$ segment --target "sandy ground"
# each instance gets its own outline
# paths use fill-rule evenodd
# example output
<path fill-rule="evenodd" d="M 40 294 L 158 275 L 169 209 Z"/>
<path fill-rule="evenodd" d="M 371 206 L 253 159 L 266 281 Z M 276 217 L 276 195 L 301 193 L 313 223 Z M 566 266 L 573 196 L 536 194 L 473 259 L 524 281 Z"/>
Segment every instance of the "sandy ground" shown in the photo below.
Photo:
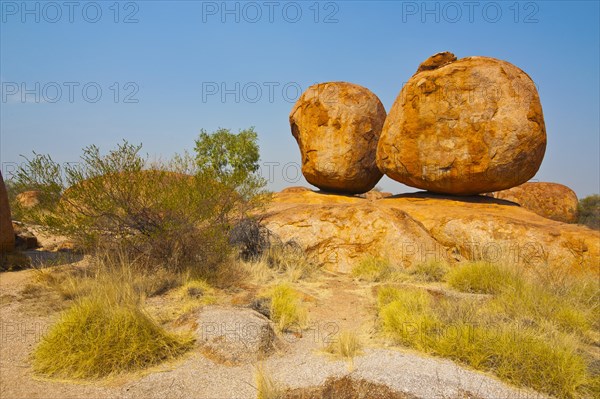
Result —
<path fill-rule="evenodd" d="M 461 392 L 467 391 L 477 398 L 511 398 L 542 397 L 542 395 L 513 388 L 488 375 L 463 368 L 450 361 L 427 357 L 416 353 L 387 348 L 377 344 L 365 350 L 363 355 L 356 358 L 352 367 L 346 361 L 335 361 L 320 351 L 325 342 L 341 330 L 353 330 L 370 342 L 376 342 L 373 297 L 370 291 L 348 277 L 341 275 L 325 275 L 316 282 L 307 283 L 304 288 L 310 319 L 309 327 L 301 336 L 285 335 L 283 349 L 265 361 L 264 367 L 282 386 L 293 388 L 320 385 L 329 377 L 346 375 L 385 384 L 396 390 L 429 399 L 445 399 L 463 397 Z M 32 373 L 30 358 L 31 352 L 58 313 L 53 311 L 49 316 L 31 306 L 32 300 L 23 299 L 22 289 L 33 276 L 34 271 L 0 273 L 0 398 L 87 398 L 195 398 L 209 399 L 256 398 L 254 377 L 255 365 L 250 364 L 232 367 L 216 363 L 204 357 L 198 347 L 177 361 L 146 371 L 93 382 L 56 381 L 39 378 Z"/>

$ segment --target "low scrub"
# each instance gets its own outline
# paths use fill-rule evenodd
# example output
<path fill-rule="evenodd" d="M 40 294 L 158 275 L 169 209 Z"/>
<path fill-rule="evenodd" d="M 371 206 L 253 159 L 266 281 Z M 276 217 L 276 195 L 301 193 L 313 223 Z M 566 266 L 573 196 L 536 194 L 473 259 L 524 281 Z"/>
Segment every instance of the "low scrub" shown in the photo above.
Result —
<path fill-rule="evenodd" d="M 259 258 L 244 260 L 243 255 L 238 261 L 249 279 L 256 284 L 265 284 L 273 281 L 277 281 L 293 283 L 310 277 L 318 270 L 318 266 L 295 241 L 290 241 L 284 242 L 272 237 L 272 242 L 264 249 Z"/>
<path fill-rule="evenodd" d="M 105 290 L 111 289 L 117 291 L 124 287 L 129 287 L 140 299 L 160 295 L 174 288 L 181 286 L 186 281 L 186 275 L 178 271 L 161 267 L 154 267 L 148 264 L 147 260 L 142 257 L 132 257 L 127 251 L 119 251 L 112 253 L 107 251 L 103 251 L 90 258 L 90 264 L 85 267 L 74 266 L 57 268 L 42 268 L 36 269 L 32 285 L 54 292 L 62 301 L 68 301 L 85 298 L 100 289 Z"/>
<path fill-rule="evenodd" d="M 433 295 L 422 289 L 385 286 L 379 289 L 377 302 L 382 330 L 384 334 L 398 344 L 436 355 L 450 358 L 478 369 L 489 371 L 510 382 L 562 398 L 593 397 L 598 394 L 598 370 L 594 371 L 594 345 L 598 343 L 599 331 L 598 324 L 600 289 L 597 279 L 592 276 L 580 276 L 564 282 L 560 288 L 545 283 L 530 271 L 521 273 L 509 268 L 482 263 L 472 263 L 455 268 L 448 274 L 449 286 L 464 292 L 490 294 L 484 297 L 466 296 L 462 297 Z"/>
<path fill-rule="evenodd" d="M 426 352 L 450 358 L 467 364 L 475 368 L 492 371 L 499 376 L 519 385 L 523 385 L 562 397 L 574 397 L 586 381 L 586 361 L 578 352 L 577 341 L 571 336 L 564 334 L 549 334 L 533 327 L 509 323 L 495 323 L 490 320 L 463 318 L 458 317 L 452 320 L 444 319 L 443 307 L 449 305 L 437 302 L 426 292 L 418 290 L 411 290 L 393 293 L 388 292 L 384 294 L 388 299 L 381 298 L 379 311 L 383 330 L 389 337 L 400 344 Z M 470 308 L 472 304 L 464 302 L 459 307 Z M 454 315 L 471 313 L 468 308 Z"/>
<path fill-rule="evenodd" d="M 448 271 L 448 266 L 444 263 L 439 261 L 431 260 L 430 261 L 422 262 L 415 265 L 408 269 L 409 274 L 410 274 L 420 281 L 429 282 L 437 282 L 442 281 L 445 277 Z"/>

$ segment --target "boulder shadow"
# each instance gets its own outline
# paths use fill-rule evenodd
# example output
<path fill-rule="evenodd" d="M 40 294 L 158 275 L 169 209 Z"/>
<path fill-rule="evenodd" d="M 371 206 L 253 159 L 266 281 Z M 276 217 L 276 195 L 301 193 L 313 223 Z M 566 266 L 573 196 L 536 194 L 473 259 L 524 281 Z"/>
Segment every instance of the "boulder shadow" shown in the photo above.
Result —
<path fill-rule="evenodd" d="M 397 194 L 390 197 L 384 198 L 385 199 L 403 198 L 419 200 L 434 199 L 440 199 L 463 203 L 491 204 L 509 206 L 521 207 L 519 204 L 511 201 L 495 198 L 485 194 L 468 196 L 456 196 L 452 195 L 435 193 L 427 191 L 417 191 L 419 192 Z"/>

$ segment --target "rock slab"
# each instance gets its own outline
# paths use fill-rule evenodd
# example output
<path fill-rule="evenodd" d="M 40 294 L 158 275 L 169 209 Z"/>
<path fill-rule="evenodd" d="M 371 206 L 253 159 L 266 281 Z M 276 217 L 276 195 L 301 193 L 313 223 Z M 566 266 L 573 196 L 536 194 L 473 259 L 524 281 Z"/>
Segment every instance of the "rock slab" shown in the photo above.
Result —
<path fill-rule="evenodd" d="M 579 225 L 567 224 L 545 218 L 511 202 L 484 196 L 460 197 L 421 193 L 396 195 L 374 201 L 357 197 L 305 191 L 277 193 L 263 216 L 265 226 L 284 240 L 296 240 L 310 256 L 331 271 L 346 273 L 366 257 L 381 257 L 389 259 L 391 263 L 407 267 L 433 259 L 450 263 L 481 260 L 498 263 L 515 264 L 523 267 L 540 266 L 560 266 L 573 271 L 591 271 L 597 273 L 600 262 L 600 233 Z"/>
<path fill-rule="evenodd" d="M 203 308 L 199 316 L 198 321 L 197 336 L 205 355 L 218 362 L 229 365 L 235 365 L 255 362 L 266 357 L 275 349 L 276 337 L 272 324 L 265 316 L 251 309 L 245 308 L 211 306 Z"/>

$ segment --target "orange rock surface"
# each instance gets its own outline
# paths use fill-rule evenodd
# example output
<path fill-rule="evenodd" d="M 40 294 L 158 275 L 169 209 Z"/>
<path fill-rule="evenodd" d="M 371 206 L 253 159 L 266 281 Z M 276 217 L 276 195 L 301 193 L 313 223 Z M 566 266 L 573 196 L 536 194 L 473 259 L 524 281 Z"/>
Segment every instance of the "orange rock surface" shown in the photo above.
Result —
<path fill-rule="evenodd" d="M 578 198 L 574 191 L 568 187 L 560 184 L 547 182 L 528 182 L 510 189 L 497 192 L 490 194 L 495 198 L 501 199 L 514 202 L 531 211 L 541 216 L 554 220 L 567 223 L 573 223 L 577 222 L 578 214 Z"/>
<path fill-rule="evenodd" d="M 340 272 L 349 272 L 352 267 L 367 256 L 384 257 L 393 263 L 407 266 L 433 259 L 452 263 L 471 260 L 478 260 L 519 265 L 526 268 L 536 265 L 564 267 L 573 271 L 599 271 L 600 259 L 600 232 L 582 226 L 565 224 L 545 218 L 513 203 L 485 196 L 458 197 L 421 193 L 397 195 L 375 201 L 349 196 L 304 191 L 277 193 L 263 216 L 266 226 L 285 240 L 295 239 L 306 251 L 329 269 Z"/>
<path fill-rule="evenodd" d="M 534 176 L 541 164 L 546 149 L 546 132 L 540 100 L 534 83 L 526 73 L 508 62 L 486 57 L 470 57 L 452 61 L 452 53 L 441 53 L 424 62 L 426 68 L 420 67 L 403 88 L 394 103 L 385 122 L 378 145 L 377 163 L 381 171 L 393 179 L 410 186 L 439 193 L 458 195 L 469 195 L 503 190 L 522 184 Z"/>

